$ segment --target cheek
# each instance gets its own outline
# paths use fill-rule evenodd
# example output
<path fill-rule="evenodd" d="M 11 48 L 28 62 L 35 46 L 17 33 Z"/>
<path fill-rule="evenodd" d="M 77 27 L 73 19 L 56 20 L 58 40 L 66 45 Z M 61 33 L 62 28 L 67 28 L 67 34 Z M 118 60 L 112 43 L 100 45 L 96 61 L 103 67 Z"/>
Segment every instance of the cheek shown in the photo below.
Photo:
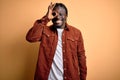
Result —
<path fill-rule="evenodd" d="M 63 21 L 66 21 L 66 17 L 64 15 L 62 18 Z"/>

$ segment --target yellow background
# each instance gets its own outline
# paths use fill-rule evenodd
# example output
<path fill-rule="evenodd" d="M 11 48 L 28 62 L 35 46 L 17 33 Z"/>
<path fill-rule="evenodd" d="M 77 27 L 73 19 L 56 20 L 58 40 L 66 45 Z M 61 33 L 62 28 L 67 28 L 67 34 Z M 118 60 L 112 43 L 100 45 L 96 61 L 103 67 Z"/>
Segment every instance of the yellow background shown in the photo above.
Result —
<path fill-rule="evenodd" d="M 37 58 L 38 53 L 39 43 L 30 43 L 25 40 L 25 38 L 27 31 L 31 28 L 33 24 L 36 19 L 40 19 L 42 17 L 46 14 L 48 5 L 52 2 L 63 2 L 67 7 L 69 12 L 68 19 L 68 23 L 80 29 L 83 35 L 85 46 L 87 59 L 87 63 L 88 71 L 87 80 L 120 80 L 120 0 L 58 0 L 6 0 L 0 0 L 0 80 L 33 80 Z"/>

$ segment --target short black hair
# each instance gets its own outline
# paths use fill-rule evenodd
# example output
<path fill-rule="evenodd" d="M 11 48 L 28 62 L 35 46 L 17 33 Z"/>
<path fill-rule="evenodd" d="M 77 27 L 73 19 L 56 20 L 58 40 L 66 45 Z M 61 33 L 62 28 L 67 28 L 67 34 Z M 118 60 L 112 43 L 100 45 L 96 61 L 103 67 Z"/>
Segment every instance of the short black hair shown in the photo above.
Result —
<path fill-rule="evenodd" d="M 61 7 L 65 9 L 67 17 L 68 15 L 68 10 L 66 6 L 62 3 L 56 3 L 55 7 L 53 8 L 60 7 Z"/>

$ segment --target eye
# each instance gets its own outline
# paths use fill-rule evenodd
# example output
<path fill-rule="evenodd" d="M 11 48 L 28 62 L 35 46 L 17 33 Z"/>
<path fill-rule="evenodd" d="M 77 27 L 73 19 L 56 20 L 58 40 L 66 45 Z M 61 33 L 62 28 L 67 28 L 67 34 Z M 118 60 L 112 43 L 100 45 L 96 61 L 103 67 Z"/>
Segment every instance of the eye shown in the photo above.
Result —
<path fill-rule="evenodd" d="M 62 16 L 64 14 L 61 13 L 58 15 Z"/>
<path fill-rule="evenodd" d="M 54 16 L 56 16 L 56 13 L 54 12 L 51 14 Z"/>

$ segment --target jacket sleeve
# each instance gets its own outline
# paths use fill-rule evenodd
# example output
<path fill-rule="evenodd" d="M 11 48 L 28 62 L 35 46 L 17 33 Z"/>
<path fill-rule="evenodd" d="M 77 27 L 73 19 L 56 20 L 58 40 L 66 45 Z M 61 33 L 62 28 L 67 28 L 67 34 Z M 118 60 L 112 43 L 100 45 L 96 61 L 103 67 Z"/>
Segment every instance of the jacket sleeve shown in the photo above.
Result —
<path fill-rule="evenodd" d="M 83 40 L 81 32 L 80 31 L 79 37 L 77 50 L 78 56 L 79 67 L 80 73 L 80 80 L 86 80 L 87 72 L 86 59 L 84 45 Z"/>
<path fill-rule="evenodd" d="M 44 16 L 42 19 L 38 20 L 36 20 L 33 26 L 28 32 L 26 36 L 26 40 L 30 42 L 36 42 L 41 40 L 42 33 L 44 28 L 50 20 L 49 21 L 48 17 Z"/>

